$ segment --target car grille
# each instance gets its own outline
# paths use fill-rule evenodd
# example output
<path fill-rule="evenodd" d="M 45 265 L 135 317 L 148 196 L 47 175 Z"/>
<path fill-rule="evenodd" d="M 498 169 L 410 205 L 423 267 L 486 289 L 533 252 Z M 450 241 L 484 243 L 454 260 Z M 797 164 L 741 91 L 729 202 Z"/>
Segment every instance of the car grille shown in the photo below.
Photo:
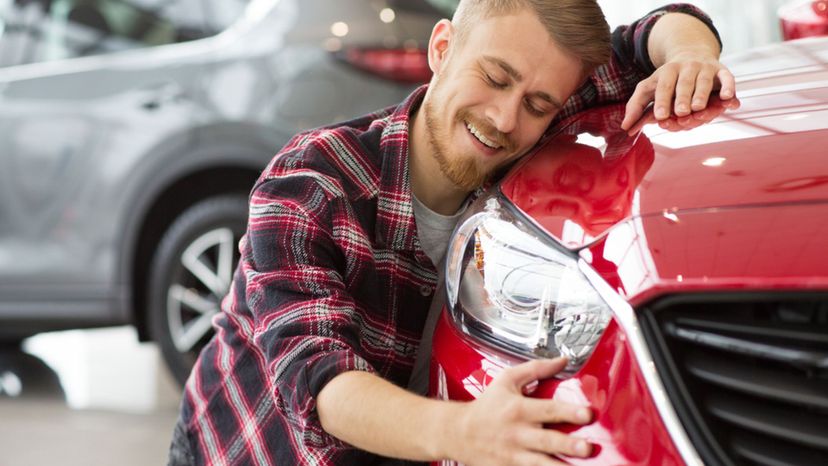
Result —
<path fill-rule="evenodd" d="M 668 298 L 641 311 L 642 328 L 668 393 L 684 426 L 706 465 L 828 465 L 828 296 L 775 296 L 701 296 Z"/>

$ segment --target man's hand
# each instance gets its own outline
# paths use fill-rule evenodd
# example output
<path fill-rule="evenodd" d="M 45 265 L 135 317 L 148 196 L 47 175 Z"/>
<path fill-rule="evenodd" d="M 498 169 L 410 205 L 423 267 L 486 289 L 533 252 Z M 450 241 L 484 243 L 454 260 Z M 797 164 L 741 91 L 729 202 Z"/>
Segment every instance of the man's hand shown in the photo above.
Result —
<path fill-rule="evenodd" d="M 707 108 L 709 99 L 713 90 L 719 90 L 719 98 L 723 100 L 732 99 L 735 95 L 735 80 L 730 71 L 715 58 L 691 52 L 685 52 L 658 68 L 654 74 L 639 83 L 633 95 L 627 104 L 625 117 L 622 123 L 622 129 L 627 130 L 642 116 L 650 103 L 654 103 L 654 118 L 659 121 L 668 119 L 673 115 L 684 118 L 694 112 L 699 112 Z"/>
<path fill-rule="evenodd" d="M 706 25 L 691 15 L 673 13 L 662 16 L 652 29 L 648 42 L 648 49 L 652 62 L 658 68 L 651 76 L 640 82 L 628 103 L 622 129 L 629 130 L 644 114 L 649 105 L 653 103 L 654 117 L 659 121 L 666 120 L 672 116 L 684 117 L 707 108 L 709 98 L 716 89 L 720 99 L 724 101 L 735 98 L 735 80 L 732 74 L 719 60 L 719 45 L 714 35 Z"/>
<path fill-rule="evenodd" d="M 374 374 L 356 371 L 345 372 L 336 376 L 322 389 L 317 398 L 317 410 L 322 427 L 326 432 L 356 447 L 385 456 L 420 461 L 456 460 L 469 466 L 492 465 L 561 465 L 548 454 L 583 457 L 590 455 L 591 447 L 585 440 L 577 439 L 559 431 L 542 428 L 545 423 L 587 424 L 591 419 L 590 409 L 547 399 L 535 399 L 524 396 L 524 388 L 535 381 L 551 377 L 565 368 L 567 360 L 559 358 L 552 360 L 536 360 L 504 370 L 484 391 L 480 398 L 471 402 L 459 402 L 428 399 L 407 391 Z"/>
<path fill-rule="evenodd" d="M 660 120 L 656 119 L 652 108 L 647 109 L 644 114 L 627 132 L 630 136 L 636 134 L 642 130 L 645 125 L 652 123 L 657 123 L 663 129 L 674 132 L 689 130 L 710 122 L 717 118 L 727 111 L 739 109 L 741 103 L 738 98 L 732 98 L 727 100 L 723 100 L 716 96 L 711 96 L 705 109 L 681 117 L 672 115 L 666 119 Z"/>
<path fill-rule="evenodd" d="M 551 360 L 535 360 L 505 370 L 491 383 L 477 400 L 465 404 L 458 419 L 457 442 L 451 456 L 468 466 L 491 465 L 557 465 L 562 464 L 548 455 L 561 455 L 577 457 L 585 457 L 591 455 L 592 447 L 586 440 L 573 437 L 560 431 L 544 428 L 543 424 L 559 424 L 563 423 L 581 425 L 591 421 L 592 415 L 589 408 L 546 399 L 529 398 L 524 395 L 524 388 L 533 382 L 551 377 L 567 366 L 564 357 Z"/>

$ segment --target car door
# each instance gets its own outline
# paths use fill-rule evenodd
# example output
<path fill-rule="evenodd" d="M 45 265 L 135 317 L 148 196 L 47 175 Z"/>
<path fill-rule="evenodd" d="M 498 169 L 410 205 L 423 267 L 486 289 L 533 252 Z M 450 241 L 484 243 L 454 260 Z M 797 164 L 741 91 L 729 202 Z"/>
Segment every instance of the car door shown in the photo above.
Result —
<path fill-rule="evenodd" d="M 0 149 L 0 249 L 0 313 L 30 312 L 26 304 L 52 302 L 66 310 L 66 301 L 77 300 L 76 312 L 103 313 L 114 293 L 116 217 L 128 206 L 122 190 L 145 155 L 163 143 L 186 144 L 188 129 L 201 106 L 196 95 L 200 78 L 198 54 L 180 52 L 166 45 L 201 38 L 208 34 L 198 13 L 200 3 L 192 0 L 155 2 L 135 0 L 16 0 L 0 4 L 0 65 Z"/>

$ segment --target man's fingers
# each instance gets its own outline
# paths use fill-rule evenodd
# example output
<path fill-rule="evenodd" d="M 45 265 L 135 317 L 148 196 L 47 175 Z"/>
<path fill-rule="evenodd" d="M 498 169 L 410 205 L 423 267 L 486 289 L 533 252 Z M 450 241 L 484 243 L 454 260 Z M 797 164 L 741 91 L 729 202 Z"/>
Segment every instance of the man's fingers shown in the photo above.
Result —
<path fill-rule="evenodd" d="M 626 105 L 624 117 L 621 124 L 621 129 L 627 131 L 638 121 L 639 121 L 644 112 L 644 108 L 639 108 L 631 99 Z"/>
<path fill-rule="evenodd" d="M 741 101 L 736 97 L 734 97 L 728 100 L 722 101 L 723 106 L 728 110 L 734 110 L 739 109 L 741 105 Z"/>
<path fill-rule="evenodd" d="M 727 68 L 723 67 L 718 71 L 716 76 L 720 83 L 720 88 L 719 95 L 722 99 L 726 100 L 735 97 L 735 91 L 736 87 L 735 83 L 735 79 L 731 72 Z"/>
<path fill-rule="evenodd" d="M 505 370 L 500 374 L 499 378 L 509 385 L 510 387 L 519 391 L 525 386 L 533 382 L 549 378 L 553 376 L 565 368 L 567 363 L 566 358 L 559 357 L 552 359 L 539 359 L 523 363 Z"/>
<path fill-rule="evenodd" d="M 659 127 L 668 131 L 677 131 L 681 129 L 677 122 L 672 119 L 665 119 L 667 120 L 662 120 L 658 122 Z"/>
<path fill-rule="evenodd" d="M 653 76 L 638 83 L 633 94 L 626 104 L 625 112 L 625 116 L 620 127 L 624 130 L 628 130 L 634 123 L 640 119 L 646 109 L 652 101 L 655 91 L 655 84 L 656 80 Z"/>
<path fill-rule="evenodd" d="M 679 116 L 685 116 L 691 113 L 691 99 L 696 87 L 697 77 L 702 69 L 701 64 L 693 62 L 684 65 L 679 73 L 675 90 L 675 114 Z"/>
<path fill-rule="evenodd" d="M 524 400 L 523 408 L 527 421 L 536 423 L 553 424 L 559 424 L 563 423 L 580 425 L 589 423 L 592 419 L 592 412 L 590 408 L 554 400 L 546 399 L 538 399 L 528 398 Z"/>
<path fill-rule="evenodd" d="M 693 95 L 691 107 L 693 111 L 697 112 L 703 110 L 707 107 L 709 98 L 713 88 L 715 75 L 715 70 L 709 67 L 703 67 L 697 75 L 695 82 L 695 91 Z"/>
<path fill-rule="evenodd" d="M 526 428 L 518 434 L 518 441 L 524 448 L 542 453 L 575 457 L 588 457 L 592 452 L 593 446 L 586 440 L 569 435 L 556 430 L 537 428 Z"/>
<path fill-rule="evenodd" d="M 671 110 L 678 77 L 678 72 L 675 66 L 665 65 L 659 70 L 658 77 L 658 82 L 655 93 L 654 106 L 655 115 L 656 119 L 661 120 L 668 118 L 671 114 Z"/>
<path fill-rule="evenodd" d="M 653 102 L 653 115 L 662 128 L 673 131 L 682 129 L 685 125 L 667 121 L 673 114 L 683 117 L 707 108 L 710 96 L 718 81 L 719 87 L 719 95 L 724 103 L 735 98 L 735 79 L 726 67 L 694 62 L 685 64 L 679 69 L 677 65 L 664 65 L 655 74 L 639 83 L 626 106 L 625 115 L 620 128 L 633 135 L 633 125 L 639 130 L 642 124 L 637 125 L 650 103 Z M 727 109 L 739 108 L 737 103 L 735 107 L 725 105 Z"/>
<path fill-rule="evenodd" d="M 628 136 L 634 136 L 642 130 L 645 125 L 652 123 L 656 121 L 651 108 L 646 110 L 644 115 L 631 125 L 629 129 L 626 130 Z"/>

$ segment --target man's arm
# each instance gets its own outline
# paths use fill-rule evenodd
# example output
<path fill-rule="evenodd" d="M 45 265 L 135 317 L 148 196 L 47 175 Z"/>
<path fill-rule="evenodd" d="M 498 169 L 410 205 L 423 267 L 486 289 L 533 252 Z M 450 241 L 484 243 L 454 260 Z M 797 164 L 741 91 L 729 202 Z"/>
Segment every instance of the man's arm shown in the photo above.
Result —
<path fill-rule="evenodd" d="M 468 403 L 431 400 L 411 393 L 373 374 L 361 372 L 347 372 L 334 377 L 317 396 L 317 409 L 323 428 L 332 435 L 359 448 L 386 456 L 421 461 L 452 459 L 467 465 L 492 464 L 562 464 L 547 456 L 553 454 L 584 457 L 590 454 L 591 446 L 584 440 L 542 427 L 544 423 L 585 424 L 591 420 L 591 412 L 586 408 L 546 399 L 534 399 L 523 396 L 523 388 L 534 381 L 551 377 L 565 367 L 567 360 L 559 358 L 552 360 L 536 360 L 504 370 L 486 389 L 479 399 Z"/>
<path fill-rule="evenodd" d="M 680 117 L 703 110 L 707 107 L 709 97 L 714 89 L 720 89 L 719 96 L 722 100 L 729 100 L 735 97 L 735 80 L 729 70 L 719 62 L 720 48 L 718 40 L 708 25 L 693 16 L 681 13 L 668 13 L 659 18 L 652 28 L 647 43 L 649 58 L 657 69 L 650 77 L 641 81 L 628 102 L 622 129 L 629 129 L 643 114 L 648 105 L 653 101 L 656 120 L 664 120 L 670 117 L 671 111 Z"/>
<path fill-rule="evenodd" d="M 711 20 L 699 9 L 693 5 L 677 3 L 660 7 L 628 25 L 617 27 L 612 34 L 612 54 L 610 62 L 597 68 L 569 100 L 549 127 L 554 127 L 561 121 L 587 108 L 610 103 L 628 103 L 621 129 L 631 132 L 642 125 L 637 125 L 650 103 L 656 99 L 656 90 L 660 82 L 665 89 L 675 89 L 679 76 L 675 75 L 670 86 L 670 70 L 688 64 L 688 68 L 694 68 L 693 62 L 703 63 L 725 69 L 718 61 L 720 46 L 718 34 Z M 697 117 L 702 121 L 711 119 L 725 109 L 739 105 L 733 98 L 733 77 L 725 70 L 722 74 L 723 99 L 730 89 L 730 96 L 710 111 L 696 112 L 684 118 L 690 119 L 685 126 L 666 129 L 684 129 L 698 124 Z M 658 119 L 662 126 L 674 124 L 667 115 Z M 661 103 L 672 101 L 671 91 L 661 97 Z M 685 74 L 687 82 L 691 80 L 692 71 Z M 706 93 L 700 92 L 700 97 Z"/>
<path fill-rule="evenodd" d="M 361 450 L 398 458 L 420 460 L 455 459 L 469 465 L 486 464 L 492 459 L 535 459 L 531 464 L 557 464 L 545 453 L 586 456 L 591 447 L 584 441 L 557 431 L 543 429 L 543 423 L 585 424 L 592 418 L 588 408 L 551 400 L 526 398 L 521 390 L 531 382 L 553 376 L 566 366 L 565 359 L 535 361 L 502 371 L 475 402 L 466 403 L 432 400 L 412 394 L 380 377 L 364 354 L 379 349 L 361 337 L 367 324 L 357 315 L 358 309 L 345 284 L 342 271 L 341 246 L 336 243 L 333 227 L 335 217 L 342 224 L 343 201 L 338 197 L 329 198 L 326 189 L 332 189 L 321 170 L 326 167 L 306 166 L 291 151 L 280 156 L 251 194 L 248 232 L 242 243 L 241 275 L 247 279 L 243 290 L 237 289 L 237 298 L 247 302 L 253 321 L 238 324 L 247 332 L 251 332 L 272 383 L 274 402 L 294 440 L 279 443 L 287 458 L 297 454 L 295 464 L 353 464 L 366 456 Z"/>

